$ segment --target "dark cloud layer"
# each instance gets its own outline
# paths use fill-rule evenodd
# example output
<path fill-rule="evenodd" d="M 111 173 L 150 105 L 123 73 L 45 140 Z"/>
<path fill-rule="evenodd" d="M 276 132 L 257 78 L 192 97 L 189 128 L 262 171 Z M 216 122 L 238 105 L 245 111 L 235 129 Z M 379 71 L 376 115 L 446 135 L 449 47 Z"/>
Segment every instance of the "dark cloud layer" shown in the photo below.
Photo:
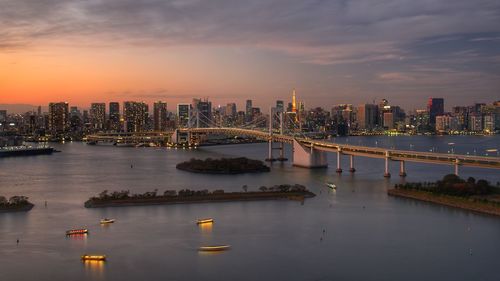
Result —
<path fill-rule="evenodd" d="M 312 62 L 323 63 L 333 63 L 354 60 L 373 60 L 394 58 L 406 53 L 400 47 L 402 43 L 412 42 L 424 38 L 460 34 L 500 32 L 500 2 L 495 0 L 442 0 L 438 1 L 424 0 L 350 0 L 327 1 L 321 0 L 262 0 L 244 1 L 222 0 L 204 1 L 198 0 L 37 0 L 2 0 L 0 4 L 0 46 L 13 48 L 46 40 L 77 39 L 94 44 L 98 42 L 119 44 L 128 43 L 136 45 L 238 45 L 277 49 L 300 56 Z"/>

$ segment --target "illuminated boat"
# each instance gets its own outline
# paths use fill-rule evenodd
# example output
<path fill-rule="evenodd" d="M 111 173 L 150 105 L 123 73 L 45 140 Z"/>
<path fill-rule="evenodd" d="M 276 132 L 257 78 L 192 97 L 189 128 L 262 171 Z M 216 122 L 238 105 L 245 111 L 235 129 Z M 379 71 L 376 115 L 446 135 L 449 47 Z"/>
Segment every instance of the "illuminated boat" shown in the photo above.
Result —
<path fill-rule="evenodd" d="M 217 245 L 215 246 L 205 246 L 199 247 L 199 249 L 197 250 L 204 252 L 209 252 L 224 251 L 230 249 L 231 246 L 229 245 Z"/>
<path fill-rule="evenodd" d="M 71 229 L 73 230 L 68 230 L 66 231 L 66 235 L 77 235 L 88 234 L 88 229 Z"/>
<path fill-rule="evenodd" d="M 336 189 L 337 187 L 334 183 L 328 182 L 325 184 L 332 189 Z"/>
<path fill-rule="evenodd" d="M 106 256 L 104 255 L 89 255 L 85 254 L 81 256 L 81 259 L 84 261 L 104 261 L 106 260 Z"/>
<path fill-rule="evenodd" d="M 207 218 L 205 219 L 201 219 L 197 220 L 197 224 L 199 225 L 201 224 L 212 223 L 215 221 L 211 218 Z"/>
<path fill-rule="evenodd" d="M 114 223 L 115 221 L 115 219 L 111 219 L 105 218 L 100 220 L 100 224 L 107 224 Z"/>

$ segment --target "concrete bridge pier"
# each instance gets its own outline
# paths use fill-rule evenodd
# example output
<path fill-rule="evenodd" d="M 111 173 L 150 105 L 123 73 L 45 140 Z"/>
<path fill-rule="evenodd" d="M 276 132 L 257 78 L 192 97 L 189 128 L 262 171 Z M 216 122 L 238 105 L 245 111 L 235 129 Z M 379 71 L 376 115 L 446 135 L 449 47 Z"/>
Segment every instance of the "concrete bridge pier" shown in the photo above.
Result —
<path fill-rule="evenodd" d="M 284 157 L 284 144 L 283 142 L 279 142 L 279 148 L 278 146 L 279 152 L 279 157 L 275 160 L 279 161 L 284 162 L 282 161 L 287 161 L 288 159 Z"/>
<path fill-rule="evenodd" d="M 459 165 L 460 163 L 458 159 L 455 159 L 454 170 L 454 174 L 457 176 L 459 176 Z"/>
<path fill-rule="evenodd" d="M 304 146 L 298 142 L 294 138 L 293 145 L 293 165 L 295 166 L 307 168 L 326 168 L 328 165 L 327 160 L 327 156 L 326 152 L 317 150 L 312 146 L 309 148 Z"/>
<path fill-rule="evenodd" d="M 342 174 L 341 163 L 341 150 L 339 146 L 337 153 L 337 167 L 336 172 L 340 174 L 341 172 Z"/>
<path fill-rule="evenodd" d="M 386 178 L 390 178 L 391 176 L 390 172 L 389 171 L 389 160 L 390 160 L 389 156 L 389 152 L 387 151 L 386 150 L 385 163 L 385 170 L 384 177 Z"/>
<path fill-rule="evenodd" d="M 273 143 L 272 139 L 269 139 L 268 142 L 268 158 L 264 159 L 266 160 L 264 161 L 273 162 L 277 160 L 273 157 Z"/>
<path fill-rule="evenodd" d="M 354 168 L 354 156 L 352 155 L 350 155 L 350 167 L 349 171 L 352 173 L 353 173 L 357 170 Z"/>
<path fill-rule="evenodd" d="M 399 172 L 400 177 L 406 177 L 407 175 L 405 171 L 405 161 L 401 160 L 400 163 L 400 174 Z"/>

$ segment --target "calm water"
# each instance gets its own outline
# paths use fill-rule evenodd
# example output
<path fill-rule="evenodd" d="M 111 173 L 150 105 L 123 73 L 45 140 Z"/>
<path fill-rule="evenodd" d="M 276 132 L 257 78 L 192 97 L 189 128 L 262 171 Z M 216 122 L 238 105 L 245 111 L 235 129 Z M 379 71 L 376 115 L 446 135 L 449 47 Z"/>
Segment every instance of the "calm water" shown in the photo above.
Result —
<path fill-rule="evenodd" d="M 0 159 L 0 195 L 11 196 L 16 194 L 29 196 L 36 206 L 31 212 L 0 214 L 0 280 L 272 280 L 500 280 L 498 266 L 500 259 L 500 219 L 413 201 L 387 197 L 386 190 L 402 180 L 396 176 L 388 180 L 382 178 L 384 160 L 356 158 L 356 175 L 345 172 L 339 176 L 335 173 L 334 155 L 329 156 L 331 169 L 311 170 L 292 167 L 290 163 L 273 164 L 271 174 L 229 176 L 189 174 L 175 169 L 175 163 L 194 157 L 246 156 L 259 159 L 266 158 L 266 144 L 256 144 L 208 147 L 195 151 L 158 148 L 125 148 L 106 146 L 89 146 L 79 143 L 53 145 L 64 152 L 48 156 Z M 239 190 L 246 183 L 252 190 L 261 186 L 282 183 L 302 183 L 318 195 L 304 203 L 288 201 L 248 202 L 93 209 L 82 208 L 84 200 L 104 190 L 129 189 L 134 192 L 185 188 Z M 335 140 L 349 143 L 406 149 L 448 151 L 484 155 L 485 149 L 500 148 L 500 141 L 498 137 L 352 137 Z M 454 170 L 451 166 L 425 165 L 407 163 L 408 181 L 435 180 Z M 461 174 L 498 182 L 500 178 L 499 171 L 461 168 Z M 199 254 L 196 248 L 208 244 L 230 244 L 234 247 L 229 251 L 215 254 Z M 82 264 L 79 257 L 82 253 L 105 253 L 110 260 L 105 263 Z M 65 238 L 65 229 L 87 227 L 91 234 L 83 238 Z M 200 228 L 193 223 L 200 217 L 213 217 L 217 222 L 211 227 Z M 116 224 L 103 227 L 98 224 L 101 217 L 117 218 Z M 325 181 L 334 181 L 339 188 L 333 193 L 324 186 Z M 392 174 L 397 175 L 399 163 L 392 163 Z M 344 158 L 343 169 L 348 171 L 348 159 Z"/>

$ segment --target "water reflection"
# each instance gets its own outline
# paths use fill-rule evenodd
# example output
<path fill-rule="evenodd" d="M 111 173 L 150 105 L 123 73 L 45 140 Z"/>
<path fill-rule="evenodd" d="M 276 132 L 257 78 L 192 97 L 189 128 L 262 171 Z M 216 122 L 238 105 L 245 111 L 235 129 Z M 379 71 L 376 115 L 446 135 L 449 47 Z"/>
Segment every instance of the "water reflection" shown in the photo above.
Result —
<path fill-rule="evenodd" d="M 86 274 L 93 280 L 104 280 L 105 265 L 105 261 L 91 260 L 84 260 L 83 263 L 85 270 Z"/>
<path fill-rule="evenodd" d="M 210 234 L 212 232 L 213 224 L 212 222 L 208 223 L 199 224 L 199 228 L 201 229 L 202 234 Z"/>

